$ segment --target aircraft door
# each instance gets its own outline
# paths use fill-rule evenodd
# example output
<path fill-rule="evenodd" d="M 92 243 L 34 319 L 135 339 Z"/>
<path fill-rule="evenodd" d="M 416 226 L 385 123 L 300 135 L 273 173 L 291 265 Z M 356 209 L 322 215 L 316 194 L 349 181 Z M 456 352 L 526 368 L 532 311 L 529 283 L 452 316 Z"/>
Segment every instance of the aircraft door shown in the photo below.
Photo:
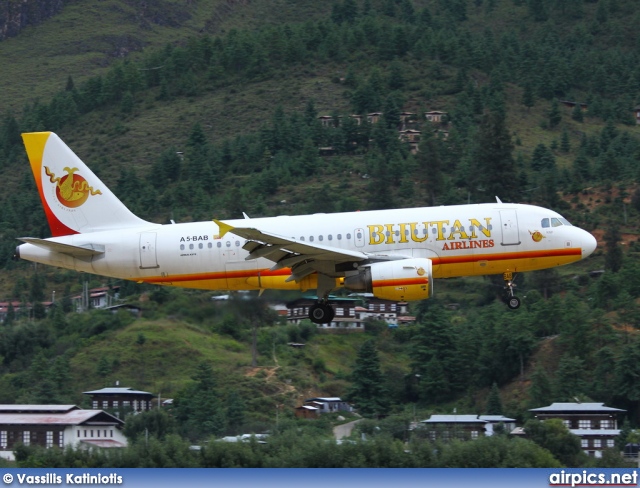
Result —
<path fill-rule="evenodd" d="M 143 269 L 158 268 L 156 242 L 157 234 L 153 232 L 140 233 L 139 251 L 140 249 L 140 268 Z"/>
<path fill-rule="evenodd" d="M 354 230 L 354 240 L 356 247 L 363 247 L 365 242 L 364 238 L 365 234 L 363 229 L 362 228 L 358 228 Z"/>
<path fill-rule="evenodd" d="M 519 245 L 520 243 L 517 214 L 515 209 L 510 209 L 506 210 L 500 210 L 502 237 L 501 245 L 505 246 L 514 245 Z"/>

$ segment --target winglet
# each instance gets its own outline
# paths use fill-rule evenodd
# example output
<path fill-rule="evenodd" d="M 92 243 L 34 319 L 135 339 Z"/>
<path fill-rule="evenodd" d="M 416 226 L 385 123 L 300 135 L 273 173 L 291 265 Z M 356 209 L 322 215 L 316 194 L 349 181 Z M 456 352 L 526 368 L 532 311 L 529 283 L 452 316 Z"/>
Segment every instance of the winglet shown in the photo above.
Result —
<path fill-rule="evenodd" d="M 230 225 L 216 219 L 213 219 L 213 222 L 217 224 L 219 228 L 219 233 L 213 237 L 216 239 L 220 239 L 223 238 L 225 234 L 234 229 L 234 227 Z"/>

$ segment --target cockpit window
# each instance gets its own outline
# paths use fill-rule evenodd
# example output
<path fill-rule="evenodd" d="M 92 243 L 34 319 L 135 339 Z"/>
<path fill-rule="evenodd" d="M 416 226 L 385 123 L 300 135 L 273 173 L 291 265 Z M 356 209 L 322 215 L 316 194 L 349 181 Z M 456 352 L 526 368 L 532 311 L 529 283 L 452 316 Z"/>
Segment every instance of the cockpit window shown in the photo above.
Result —
<path fill-rule="evenodd" d="M 561 217 L 557 218 L 543 218 L 541 221 L 541 225 L 543 228 L 565 226 L 572 226 L 572 224 L 567 220 L 564 218 Z"/>

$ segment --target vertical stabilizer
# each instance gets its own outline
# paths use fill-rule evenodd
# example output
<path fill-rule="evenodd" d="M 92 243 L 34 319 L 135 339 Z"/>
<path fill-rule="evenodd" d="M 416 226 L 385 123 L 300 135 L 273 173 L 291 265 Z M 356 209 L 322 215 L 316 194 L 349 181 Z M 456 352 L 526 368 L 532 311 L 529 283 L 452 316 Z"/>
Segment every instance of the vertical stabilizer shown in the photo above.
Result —
<path fill-rule="evenodd" d="M 148 225 L 149 223 L 137 217 L 118 199 L 56 134 L 51 132 L 22 133 L 23 140 L 50 228 L 53 237 L 81 233 L 113 230 Z"/>

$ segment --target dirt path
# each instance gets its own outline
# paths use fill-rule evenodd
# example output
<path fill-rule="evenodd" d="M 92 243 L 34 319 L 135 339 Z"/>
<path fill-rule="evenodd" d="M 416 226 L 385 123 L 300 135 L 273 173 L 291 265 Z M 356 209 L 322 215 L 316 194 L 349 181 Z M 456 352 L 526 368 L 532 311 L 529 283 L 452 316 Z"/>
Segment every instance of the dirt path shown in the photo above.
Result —
<path fill-rule="evenodd" d="M 350 435 L 352 431 L 356 424 L 363 419 L 358 419 L 335 427 L 333 429 L 334 436 L 336 440 L 341 439 Z"/>

